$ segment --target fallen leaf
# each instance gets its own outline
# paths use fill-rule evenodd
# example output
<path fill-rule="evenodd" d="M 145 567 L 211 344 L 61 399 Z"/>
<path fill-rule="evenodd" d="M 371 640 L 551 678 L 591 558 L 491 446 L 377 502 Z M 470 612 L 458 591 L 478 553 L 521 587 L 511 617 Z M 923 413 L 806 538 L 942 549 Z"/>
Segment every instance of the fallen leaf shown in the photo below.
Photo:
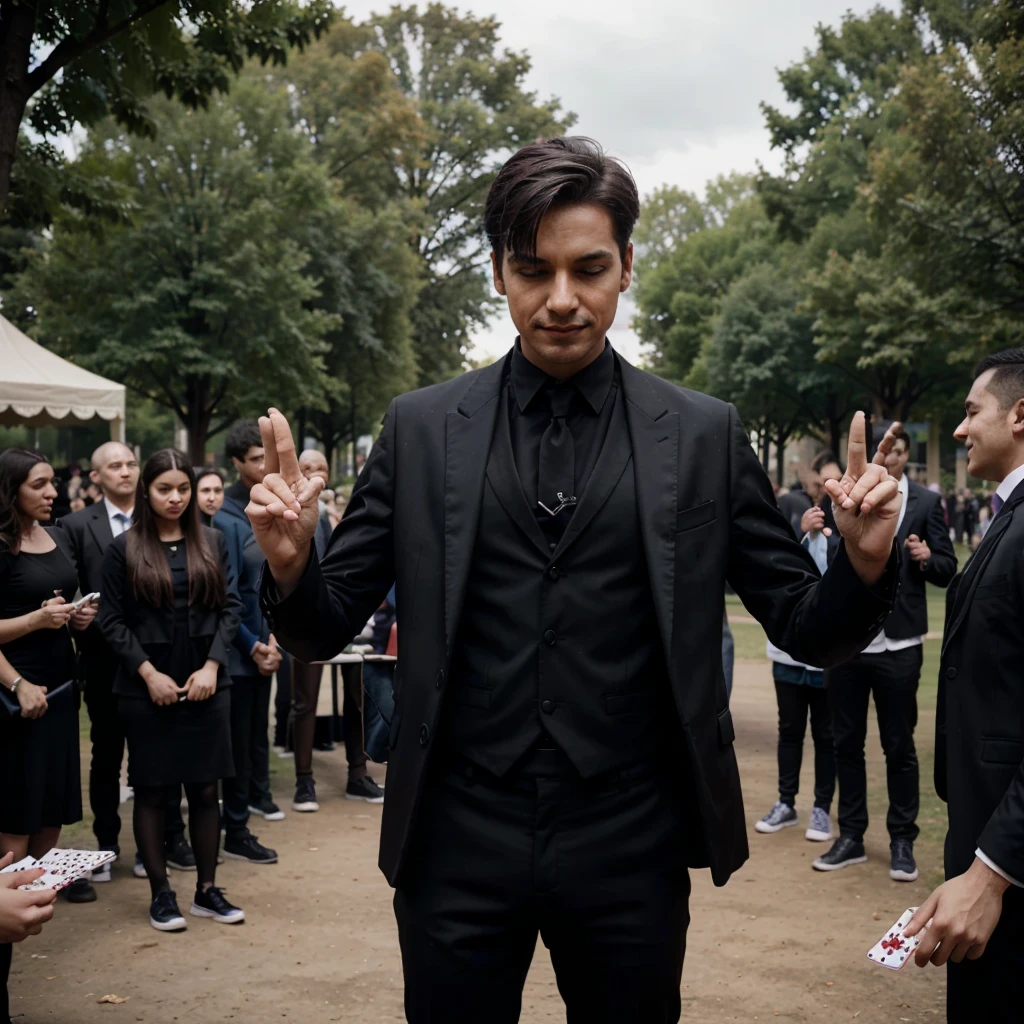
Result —
<path fill-rule="evenodd" d="M 872 915 L 873 920 L 877 921 L 881 919 L 879 914 L 877 912 Z"/>
<path fill-rule="evenodd" d="M 828 987 L 834 987 L 834 982 L 830 981 L 825 982 L 827 988 Z"/>
<path fill-rule="evenodd" d="M 312 847 L 308 848 L 310 852 L 318 852 L 319 848 L 317 847 Z"/>
<path fill-rule="evenodd" d="M 44 976 L 44 980 L 53 980 L 58 976 Z"/>
<path fill-rule="evenodd" d="M 127 997 L 122 997 L 112 994 L 108 994 L 101 997 L 97 1000 L 97 1004 L 121 1004 L 127 1001 Z"/>

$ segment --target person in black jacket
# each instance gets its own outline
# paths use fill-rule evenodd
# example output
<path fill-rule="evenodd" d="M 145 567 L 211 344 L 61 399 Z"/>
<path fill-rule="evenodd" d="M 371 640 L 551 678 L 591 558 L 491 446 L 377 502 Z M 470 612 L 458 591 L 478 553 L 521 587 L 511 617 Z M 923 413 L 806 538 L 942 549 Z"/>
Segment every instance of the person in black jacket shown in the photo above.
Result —
<path fill-rule="evenodd" d="M 922 640 L 928 631 L 926 584 L 946 588 L 956 573 L 957 559 L 947 530 L 939 496 L 907 478 L 905 469 L 910 450 L 910 436 L 896 423 L 885 434 L 892 443 L 884 465 L 897 482 L 904 501 L 898 517 L 897 543 L 905 550 L 896 605 L 878 635 L 858 656 L 825 672 L 825 686 L 833 727 L 839 795 L 838 810 L 839 836 L 828 851 L 812 863 L 815 870 L 830 871 L 867 861 L 863 839 L 868 825 L 865 750 L 869 697 L 873 697 L 886 764 L 889 807 L 886 822 L 890 840 L 890 879 L 911 883 L 919 877 L 912 847 L 918 835 L 919 771 L 914 736 L 918 716 L 917 695 L 923 656 Z"/>
<path fill-rule="evenodd" d="M 199 875 L 190 913 L 229 924 L 244 920 L 244 913 L 229 903 L 214 883 L 220 830 L 217 782 L 232 773 L 228 652 L 238 624 L 241 607 L 221 533 L 200 524 L 192 469 L 183 453 L 167 448 L 150 457 L 139 480 L 131 530 L 115 539 L 104 557 L 100 622 L 104 636 L 120 661 L 114 687 L 129 749 L 129 780 L 134 789 L 134 832 L 151 886 L 150 922 L 159 931 L 181 930 L 186 926 L 168 882 L 164 860 L 165 808 L 168 792 L 184 784 L 189 806 L 189 827 Z"/>
<path fill-rule="evenodd" d="M 863 415 L 851 423 L 848 472 L 828 487 L 843 540 L 824 580 L 782 516 L 735 408 L 634 368 L 607 343 L 620 295 L 630 285 L 638 195 L 629 172 L 590 139 L 563 137 L 525 146 L 498 171 L 485 204 L 495 283 L 520 334 L 505 359 L 394 401 L 322 564 L 312 551 L 322 480 L 302 478 L 290 426 L 277 409 L 261 422 L 268 475 L 252 490 L 247 511 L 267 561 L 261 600 L 281 645 L 306 662 L 330 658 L 356 634 L 395 581 L 402 625 L 379 863 L 393 885 L 410 1022 L 514 1022 L 539 933 L 548 947 L 569 1021 L 677 1021 L 689 910 L 689 866 L 711 866 L 713 882 L 723 885 L 749 852 L 721 654 L 721 625 L 727 579 L 776 644 L 807 663 L 830 664 L 856 653 L 881 627 L 892 605 L 899 557 L 893 543 L 899 506 L 897 486 L 882 466 L 869 465 Z"/>
<path fill-rule="evenodd" d="M 1021 973 L 1024 969 L 1024 347 L 995 354 L 980 362 L 966 404 L 966 416 L 953 436 L 968 448 L 968 472 L 975 477 L 997 483 L 992 524 L 974 556 L 949 588 L 939 678 L 935 757 L 935 784 L 939 796 L 947 802 L 949 823 L 945 846 L 945 882 L 923 902 L 906 934 L 925 930 L 915 956 L 919 966 L 947 964 L 947 1019 L 954 1024 L 1019 1019 Z"/>

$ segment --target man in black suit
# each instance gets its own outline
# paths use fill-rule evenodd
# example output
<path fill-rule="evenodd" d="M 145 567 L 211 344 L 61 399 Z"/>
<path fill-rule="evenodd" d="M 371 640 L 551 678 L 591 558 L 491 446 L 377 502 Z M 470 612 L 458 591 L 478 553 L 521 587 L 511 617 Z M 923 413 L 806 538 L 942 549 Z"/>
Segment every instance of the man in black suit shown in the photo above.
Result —
<path fill-rule="evenodd" d="M 105 641 L 97 623 L 76 635 L 85 682 L 85 701 L 91 724 L 92 755 L 89 776 L 89 801 L 94 817 L 93 828 L 99 850 L 119 851 L 120 818 L 119 813 L 121 767 L 124 754 L 125 738 L 112 688 L 119 663 Z M 104 553 L 115 537 L 130 529 L 140 469 L 135 456 L 129 446 L 113 440 L 100 446 L 92 455 L 90 481 L 103 492 L 100 501 L 57 521 L 57 527 L 67 533 L 79 573 L 79 587 L 82 595 L 100 592 Z M 179 798 L 169 800 L 166 843 L 168 863 L 179 870 L 195 870 L 194 855 L 185 837 Z M 93 874 L 93 881 L 109 881 L 111 877 L 109 866 Z M 141 861 L 136 861 L 137 874 L 141 867 Z"/>
<path fill-rule="evenodd" d="M 856 657 L 825 672 L 825 685 L 833 726 L 839 794 L 838 812 L 839 836 L 828 851 L 812 863 L 817 871 L 832 871 L 867 861 L 863 838 L 868 825 L 865 755 L 869 698 L 873 696 L 886 763 L 889 806 L 886 822 L 890 840 L 890 878 L 896 881 L 913 882 L 919 875 L 912 847 L 918 835 L 919 771 L 914 736 L 918 716 L 917 695 L 923 656 L 923 639 L 928 630 L 926 583 L 946 588 L 956 573 L 957 562 L 938 495 L 909 479 L 904 471 L 910 454 L 910 437 L 899 423 L 886 433 L 889 450 L 884 462 L 891 476 L 896 479 L 903 499 L 897 527 L 897 543 L 905 550 L 896 605 L 878 636 Z"/>
<path fill-rule="evenodd" d="M 993 502 L 994 519 L 981 545 L 949 588 L 940 670 L 936 727 L 935 782 L 939 796 L 947 802 L 949 823 L 945 846 L 945 882 L 921 905 L 907 934 L 925 928 L 916 955 L 918 965 L 947 963 L 949 1022 L 1018 1019 L 1021 974 L 1024 969 L 1024 624 L 1024 347 L 992 355 L 979 364 L 966 404 L 966 416 L 953 435 L 968 448 L 968 472 L 974 477 L 999 483 Z"/>
<path fill-rule="evenodd" d="M 485 209 L 495 282 L 521 335 L 509 355 L 492 366 L 395 399 L 322 564 L 312 551 L 321 482 L 301 477 L 289 425 L 276 409 L 262 422 L 268 473 L 246 509 L 268 563 L 262 601 L 278 637 L 306 662 L 330 657 L 346 644 L 396 581 L 403 622 L 379 863 L 392 885 L 404 965 L 407 1015 L 412 1022 L 515 1022 L 538 933 L 549 948 L 570 1021 L 666 1022 L 678 1020 L 691 867 L 708 867 L 721 885 L 748 857 L 746 830 L 721 658 L 721 629 L 726 578 L 779 645 L 816 665 L 852 655 L 878 630 L 890 610 L 899 557 L 893 543 L 899 496 L 884 467 L 867 464 L 862 416 L 851 427 L 850 470 L 830 488 L 845 541 L 824 581 L 782 517 L 735 408 L 635 369 L 606 343 L 620 294 L 630 285 L 637 192 L 628 171 L 588 139 L 564 138 L 527 146 L 510 159 L 493 183 Z"/>

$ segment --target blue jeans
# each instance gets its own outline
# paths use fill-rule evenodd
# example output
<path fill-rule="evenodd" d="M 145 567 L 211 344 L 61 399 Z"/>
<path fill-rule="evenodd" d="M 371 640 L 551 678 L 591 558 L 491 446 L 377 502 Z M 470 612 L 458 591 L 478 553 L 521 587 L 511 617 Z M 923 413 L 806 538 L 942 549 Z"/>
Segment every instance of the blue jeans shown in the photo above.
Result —
<path fill-rule="evenodd" d="M 388 759 L 390 726 L 394 711 L 394 697 L 393 686 L 395 662 L 366 662 L 363 666 L 363 684 L 366 700 L 364 706 L 364 747 L 368 757 L 376 763 L 386 763 Z"/>

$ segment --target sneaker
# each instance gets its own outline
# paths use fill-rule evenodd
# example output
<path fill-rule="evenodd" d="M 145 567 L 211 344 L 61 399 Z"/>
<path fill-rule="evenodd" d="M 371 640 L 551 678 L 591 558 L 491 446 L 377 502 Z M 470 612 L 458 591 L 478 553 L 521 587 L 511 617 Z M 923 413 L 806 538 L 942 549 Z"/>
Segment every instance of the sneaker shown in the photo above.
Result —
<path fill-rule="evenodd" d="M 815 860 L 812 865 L 815 870 L 824 871 L 831 871 L 866 862 L 868 858 L 862 841 L 857 841 L 848 836 L 840 835 L 828 852 Z"/>
<path fill-rule="evenodd" d="M 270 864 L 277 863 L 278 857 L 276 851 L 263 846 L 251 832 L 246 831 L 238 834 L 225 835 L 223 847 L 223 856 L 227 858 L 246 861 L 256 864 Z"/>
<path fill-rule="evenodd" d="M 380 804 L 384 803 L 385 791 L 368 774 L 356 780 L 349 780 L 346 787 L 345 798 L 351 800 L 361 800 L 369 803 Z"/>
<path fill-rule="evenodd" d="M 168 867 L 181 871 L 196 871 L 195 855 L 188 841 L 182 836 L 177 836 L 172 844 L 168 845 L 165 849 L 166 863 Z"/>
<path fill-rule="evenodd" d="M 310 778 L 304 778 L 297 781 L 294 799 L 292 805 L 294 810 L 301 812 L 315 812 L 319 810 L 319 805 L 317 801 L 314 780 Z"/>
<path fill-rule="evenodd" d="M 810 823 L 805 833 L 805 838 L 810 841 L 821 842 L 829 841 L 832 837 L 830 815 L 822 808 L 815 806 L 812 811 Z"/>
<path fill-rule="evenodd" d="M 177 905 L 175 892 L 168 890 L 160 893 L 152 900 L 150 908 L 150 924 L 156 929 L 162 931 L 181 931 L 187 929 L 187 923 Z"/>
<path fill-rule="evenodd" d="M 60 892 L 67 902 L 74 904 L 83 904 L 97 901 L 97 895 L 88 878 L 76 878 L 71 884 Z"/>
<path fill-rule="evenodd" d="M 258 804 L 249 804 L 249 812 L 263 817 L 268 821 L 276 821 L 283 820 L 286 815 L 271 799 L 268 798 Z"/>
<path fill-rule="evenodd" d="M 148 878 L 148 874 L 140 855 L 137 852 L 133 867 L 133 875 L 138 878 Z"/>
<path fill-rule="evenodd" d="M 755 825 L 756 832 L 765 833 L 775 833 L 786 827 L 795 826 L 798 822 L 798 815 L 793 807 L 780 801 L 775 803 L 771 810 L 760 820 Z"/>
<path fill-rule="evenodd" d="M 336 749 L 334 741 L 329 740 L 324 740 L 314 743 L 313 750 L 320 752 L 331 752 Z"/>
<path fill-rule="evenodd" d="M 279 758 L 294 758 L 294 752 L 292 749 L 282 746 L 274 746 L 273 749 Z"/>
<path fill-rule="evenodd" d="M 203 891 L 197 890 L 190 911 L 193 916 L 209 918 L 219 923 L 234 924 L 243 922 L 245 918 L 244 911 L 230 904 L 223 895 L 223 891 L 215 886 L 211 886 Z"/>
<path fill-rule="evenodd" d="M 919 872 L 913 854 L 913 843 L 905 839 L 895 839 L 890 842 L 891 859 L 890 878 L 895 881 L 912 882 L 918 880 Z"/>

